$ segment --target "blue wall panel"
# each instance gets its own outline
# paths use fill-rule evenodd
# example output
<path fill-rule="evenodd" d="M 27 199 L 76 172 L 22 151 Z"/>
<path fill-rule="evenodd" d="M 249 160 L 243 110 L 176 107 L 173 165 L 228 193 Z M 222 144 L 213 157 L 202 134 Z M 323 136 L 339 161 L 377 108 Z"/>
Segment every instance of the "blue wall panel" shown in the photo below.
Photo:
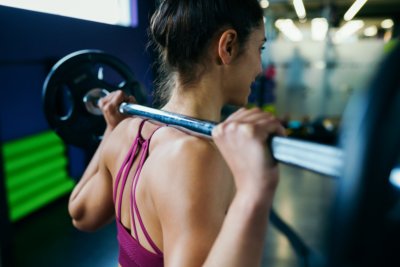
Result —
<path fill-rule="evenodd" d="M 118 57 L 128 64 L 138 79 L 146 88 L 150 96 L 152 89 L 153 76 L 151 66 L 153 59 L 151 52 L 145 49 L 148 41 L 147 34 L 148 20 L 154 9 L 153 1 L 144 1 L 138 1 L 139 19 L 139 26 L 134 28 L 110 25 L 60 16 L 0 6 L 0 121 L 1 137 L 0 142 L 5 142 L 41 132 L 49 128 L 43 114 L 41 98 L 43 83 L 50 69 L 55 62 L 69 53 L 83 49 L 97 49 L 105 51 Z M 82 157 L 76 149 L 72 149 L 70 155 L 73 175 L 79 175 L 82 168 Z"/>

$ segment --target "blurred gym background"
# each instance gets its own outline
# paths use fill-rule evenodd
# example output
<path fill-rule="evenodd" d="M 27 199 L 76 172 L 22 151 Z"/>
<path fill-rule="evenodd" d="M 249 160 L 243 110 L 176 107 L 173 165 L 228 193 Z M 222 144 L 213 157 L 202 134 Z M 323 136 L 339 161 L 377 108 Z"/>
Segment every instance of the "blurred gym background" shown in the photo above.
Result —
<path fill-rule="evenodd" d="M 146 48 L 148 21 L 158 1 L 132 0 L 39 0 L 35 1 L 13 0 L 0 0 L 0 235 L 0 266 L 117 266 L 117 246 L 114 223 L 95 233 L 82 233 L 72 227 L 67 211 L 68 194 L 82 173 L 88 158 L 88 153 L 78 148 L 64 144 L 49 128 L 43 113 L 41 96 L 43 83 L 52 66 L 60 59 L 71 52 L 84 49 L 99 49 L 117 56 L 129 65 L 146 93 L 148 106 L 152 103 L 154 71 L 152 67 L 154 54 Z M 263 72 L 254 84 L 248 106 L 258 106 L 279 116 L 287 129 L 289 136 L 333 145 L 337 143 L 342 115 L 351 96 L 365 90 L 380 60 L 400 40 L 400 0 L 261 0 L 268 41 L 263 56 Z M 303 238 L 306 244 L 323 254 L 325 249 L 323 241 L 329 216 L 329 210 L 335 192 L 336 182 L 333 178 L 325 177 L 287 166 L 281 166 L 282 178 L 274 205 L 277 212 Z M 299 259 L 284 236 L 271 227 L 268 233 L 263 262 L 263 266 L 298 266 Z"/>

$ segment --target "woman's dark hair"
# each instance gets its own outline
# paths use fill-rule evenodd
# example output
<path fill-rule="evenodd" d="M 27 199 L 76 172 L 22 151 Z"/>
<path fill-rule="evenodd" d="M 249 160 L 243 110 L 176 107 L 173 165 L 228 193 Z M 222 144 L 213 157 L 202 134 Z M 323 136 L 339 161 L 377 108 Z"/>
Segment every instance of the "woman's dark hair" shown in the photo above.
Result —
<path fill-rule="evenodd" d="M 158 85 L 163 91 L 174 82 L 177 76 L 173 74 L 179 72 L 179 83 L 186 85 L 196 81 L 200 72 L 199 67 L 202 63 L 202 61 L 213 37 L 223 29 L 227 27 L 230 27 L 237 31 L 239 45 L 243 47 L 253 28 L 260 26 L 263 16 L 262 10 L 257 0 L 163 0 L 156 11 L 151 18 L 150 27 L 150 33 L 151 41 L 159 55 L 159 74 Z M 164 101 L 170 96 L 166 95 L 162 96 Z"/>

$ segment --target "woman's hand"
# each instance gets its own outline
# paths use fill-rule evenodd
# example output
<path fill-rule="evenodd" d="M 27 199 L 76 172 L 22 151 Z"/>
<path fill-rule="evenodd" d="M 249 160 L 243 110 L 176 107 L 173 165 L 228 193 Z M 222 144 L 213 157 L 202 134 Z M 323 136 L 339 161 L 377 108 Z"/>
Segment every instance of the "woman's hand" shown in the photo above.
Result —
<path fill-rule="evenodd" d="M 242 108 L 230 116 L 213 130 L 213 138 L 217 146 L 231 170 L 233 174 L 238 192 L 246 191 L 246 194 L 263 193 L 262 190 L 275 190 L 278 180 L 278 173 L 276 164 L 269 150 L 267 143 L 267 139 L 272 135 L 285 135 L 285 131 L 279 120 L 269 113 L 264 112 L 257 108 L 249 110 Z"/>
<path fill-rule="evenodd" d="M 129 116 L 119 113 L 119 107 L 121 103 L 125 102 L 130 103 L 137 103 L 136 99 L 132 96 L 128 96 L 124 91 L 118 90 L 112 92 L 108 95 L 100 99 L 98 104 L 103 113 L 105 119 L 107 124 L 107 129 L 112 130 L 123 120 Z"/>

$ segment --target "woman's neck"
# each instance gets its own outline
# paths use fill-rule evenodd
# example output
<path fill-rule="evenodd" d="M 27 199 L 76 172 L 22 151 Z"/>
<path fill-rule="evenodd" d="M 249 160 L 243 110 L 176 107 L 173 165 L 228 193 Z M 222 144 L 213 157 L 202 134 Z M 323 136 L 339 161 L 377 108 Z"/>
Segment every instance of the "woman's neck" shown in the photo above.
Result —
<path fill-rule="evenodd" d="M 221 119 L 221 110 L 224 103 L 218 87 L 218 83 L 209 83 L 204 80 L 195 85 L 187 88 L 183 88 L 179 85 L 175 88 L 174 88 L 170 99 L 162 109 L 163 110 L 173 112 L 192 117 L 200 119 L 219 122 Z"/>

